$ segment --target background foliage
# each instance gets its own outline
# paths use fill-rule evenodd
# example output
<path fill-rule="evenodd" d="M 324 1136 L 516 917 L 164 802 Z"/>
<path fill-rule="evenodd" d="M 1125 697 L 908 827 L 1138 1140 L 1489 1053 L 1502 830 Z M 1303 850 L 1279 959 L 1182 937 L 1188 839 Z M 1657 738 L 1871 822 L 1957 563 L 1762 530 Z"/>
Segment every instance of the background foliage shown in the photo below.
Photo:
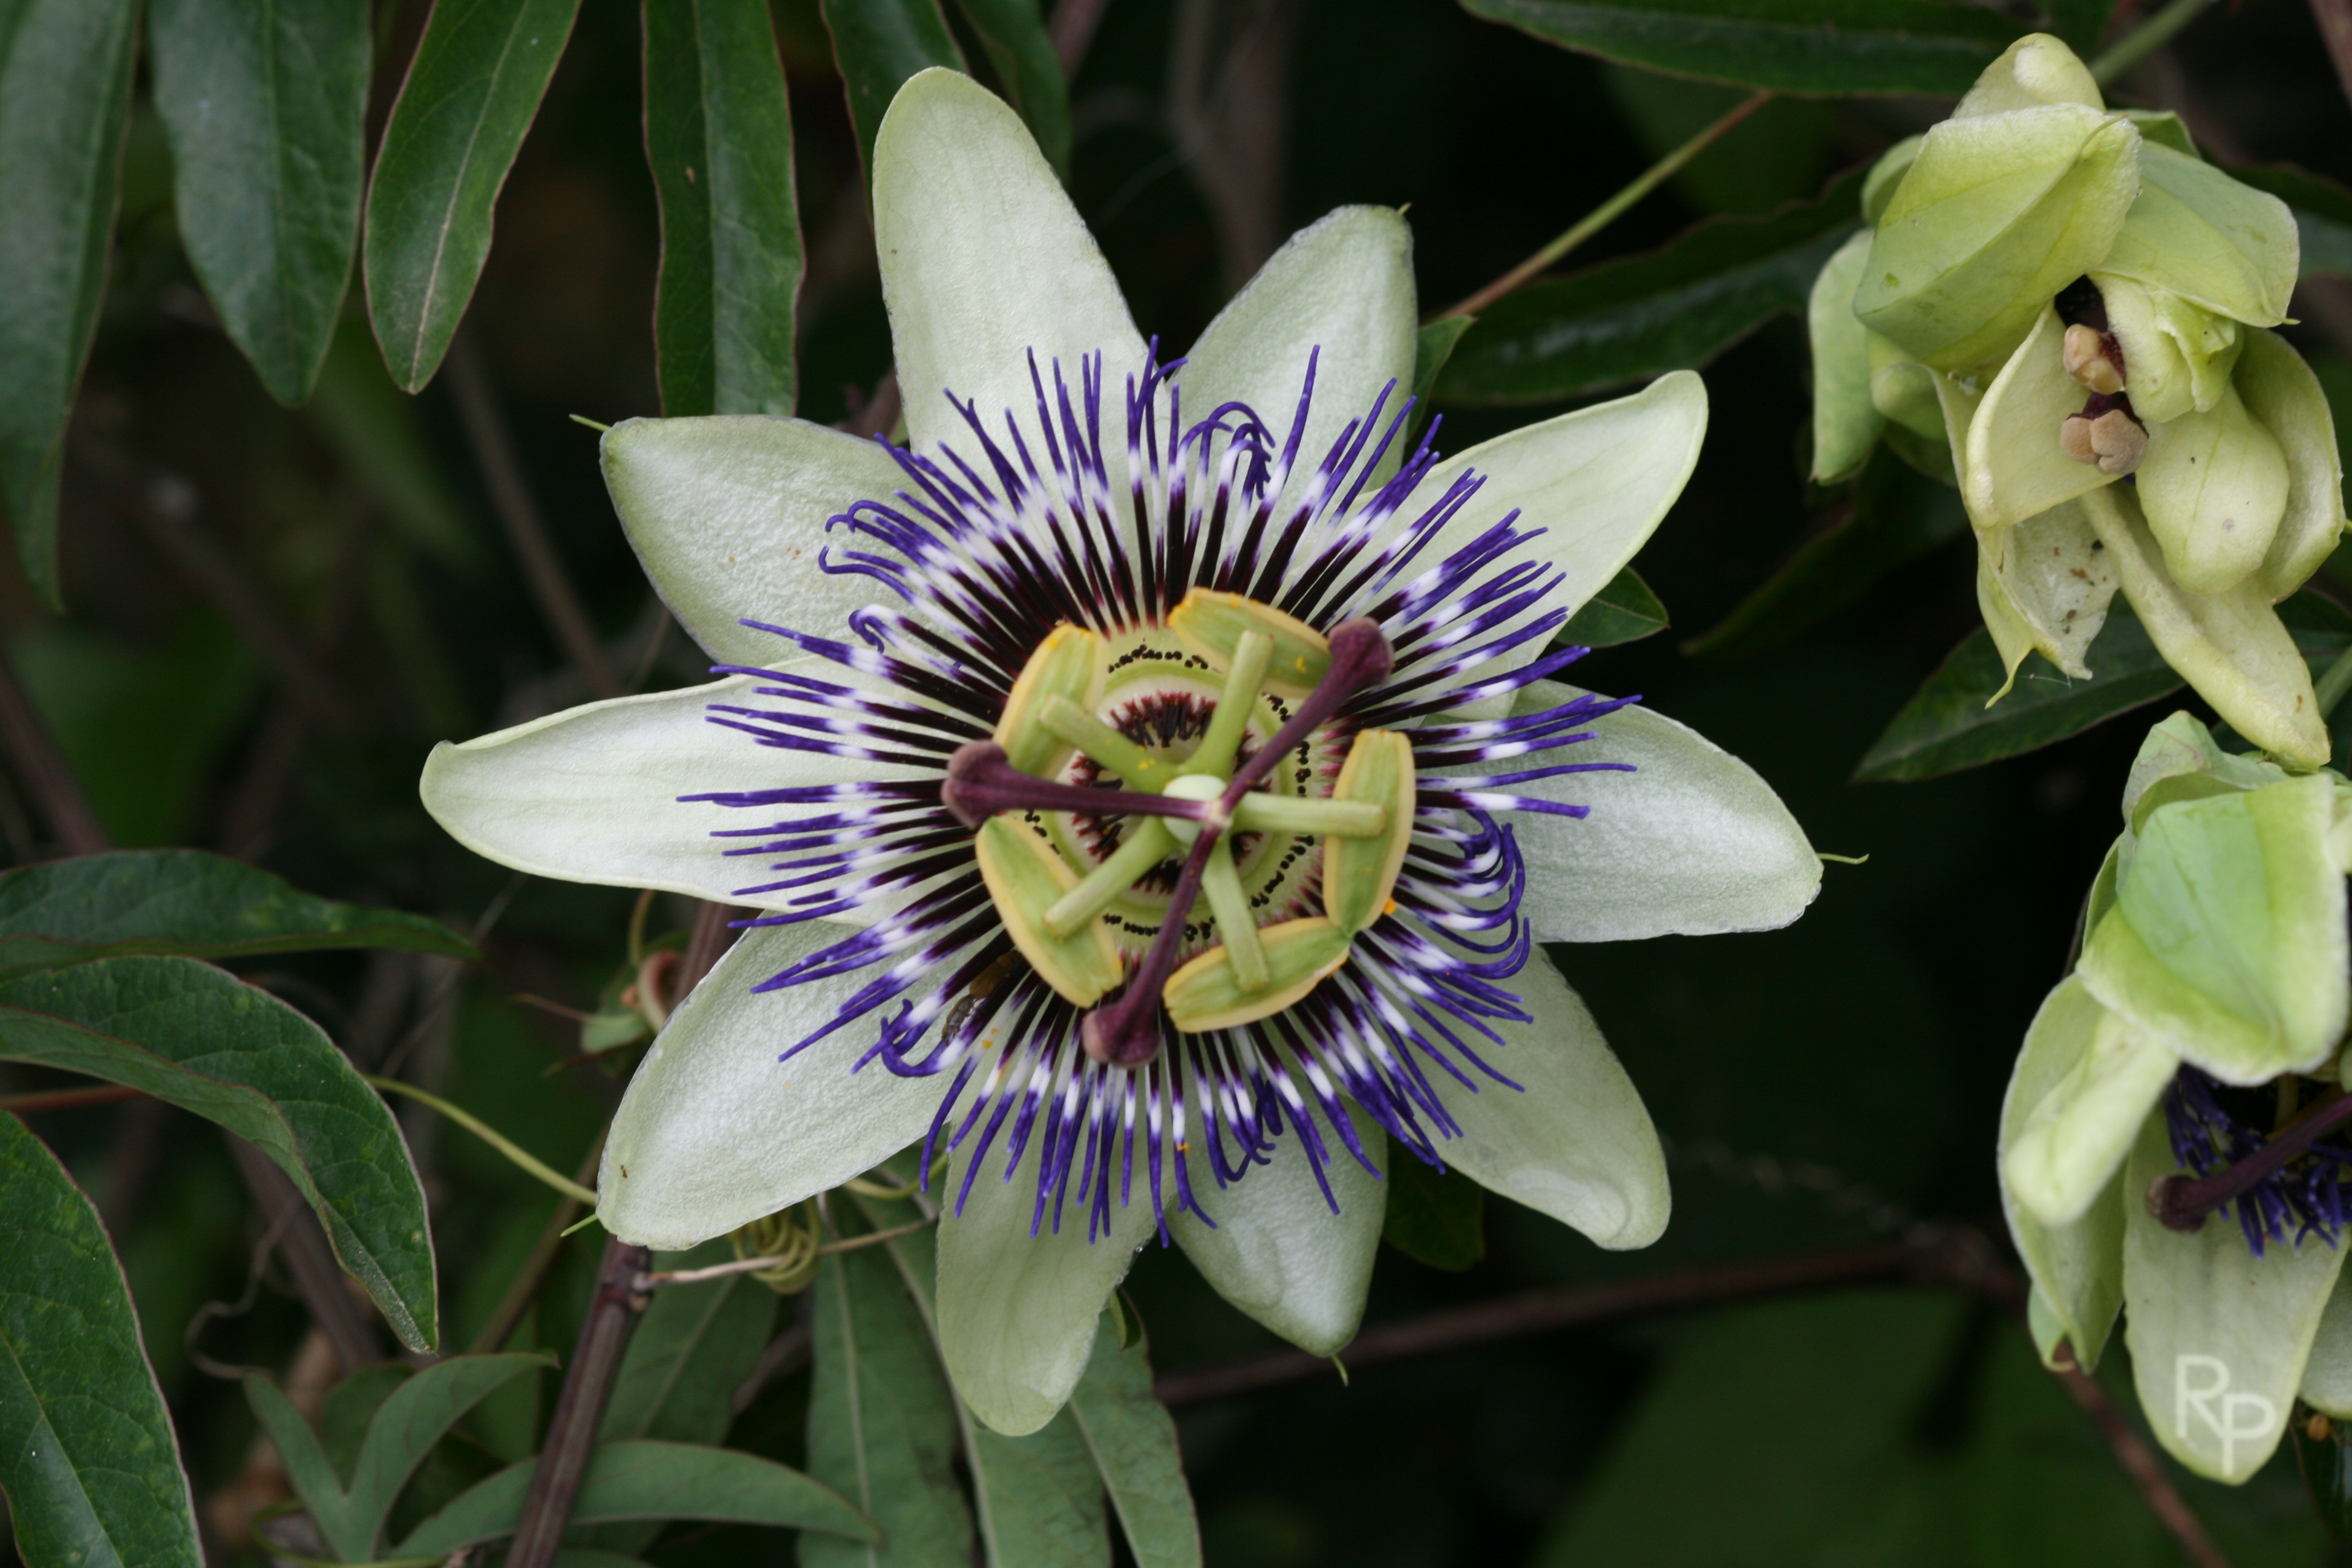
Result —
<path fill-rule="evenodd" d="M 1181 1535 L 1135 1327 L 1173 1405 L 1207 1562 L 1224 1565 L 2172 1562 L 2181 1553 L 2001 1297 L 1991 1130 L 2017 1040 L 2065 958 L 2138 731 L 2179 685 L 2119 611 L 2082 684 L 2034 665 L 1999 710 L 1958 499 L 1884 455 L 1853 487 L 1808 488 L 1802 298 L 1854 221 L 1854 169 L 1937 116 L 2009 37 L 2046 19 L 2087 53 L 2146 18 L 2086 0 L 2002 8 L 1905 0 L 1110 0 L 1066 85 L 1034 5 L 834 0 L 7 0 L 0 26 L 0 486 L 22 562 L 0 584 L 7 659 L 92 815 L 63 820 L 30 752 L 10 748 L 0 847 L 16 866 L 111 844 L 210 847 L 330 899 L 434 914 L 447 930 L 249 887 L 283 940 L 222 941 L 220 921 L 65 935 L 26 880 L 0 889 L 0 1093 L 86 1088 L 73 1027 L 113 1029 L 137 985 L 198 1009 L 208 986 L 323 1062 L 362 1121 L 383 1108 L 341 1062 L 445 1096 L 561 1173 L 581 1168 L 621 1087 L 572 1015 L 613 1013 L 632 942 L 630 894 L 515 879 L 449 843 L 415 801 L 425 750 L 605 692 L 695 681 L 701 662 L 653 601 L 602 492 L 589 420 L 719 409 L 875 422 L 889 348 L 863 204 L 862 158 L 895 82 L 926 63 L 965 64 L 1022 110 L 1107 250 L 1142 325 L 1179 352 L 1285 235 L 1340 202 L 1409 205 L 1425 310 L 1470 296 L 1759 87 L 1776 97 L 1543 279 L 1481 311 L 1433 384 L 1453 449 L 1678 364 L 1706 366 L 1713 422 L 1696 480 L 1612 604 L 1582 678 L 1690 722 L 1763 772 L 1824 850 L 1867 856 L 1785 932 L 1558 950 L 1671 1141 L 1677 1215 L 1657 1247 L 1622 1257 L 1405 1165 L 1367 1322 L 1375 1331 L 1527 1291 L 1693 1279 L 1696 1308 L 1605 1313 L 1544 1333 L 1437 1332 L 1412 1355 L 1233 1394 L 1196 1376 L 1277 1349 L 1171 1255 L 1146 1252 L 1056 1450 L 892 1447 L 893 1484 L 860 1500 L 826 1434 L 858 1378 L 904 1398 L 922 1371 L 844 1359 L 844 1323 L 877 1312 L 920 1351 L 903 1245 L 845 1254 L 782 1302 L 748 1279 L 659 1298 L 579 1518 L 623 1521 L 628 1485 L 693 1489 L 667 1444 L 712 1444 L 827 1479 L 903 1539 L 968 1551 L 968 1517 L 922 1502 L 976 1487 L 996 1561 L 1075 1563 Z M 598 1239 L 572 1237 L 519 1322 L 500 1307 L 562 1199 L 422 1103 L 394 1101 L 414 1178 L 376 1128 L 374 1221 L 415 1194 L 431 1211 L 431 1251 L 334 1228 L 334 1193 L 308 1189 L 339 1249 L 391 1247 L 371 1283 L 408 1332 L 452 1350 L 506 1351 L 461 1390 L 381 1364 L 394 1338 L 356 1297 L 340 1328 L 317 1318 L 285 1220 L 204 1116 L 246 1132 L 303 1181 L 309 1124 L 268 1125 L 279 1089 L 190 1090 L 142 1057 L 150 1099 L 64 1105 L 12 1099 L 40 1141 L 0 1117 L 0 1336 L 32 1332 L 25 1260 L 113 1243 L 215 1557 L 257 1562 L 250 1520 L 289 1485 L 239 1372 L 264 1367 L 310 1409 L 320 1464 L 352 1485 L 352 1542 L 458 1542 L 447 1503 L 533 1453 L 566 1356 L 593 1299 Z M 2121 77 L 2118 100 L 2179 110 L 2223 163 L 2301 166 L 2258 176 L 2297 207 L 2312 271 L 2352 268 L 2351 108 L 2302 0 L 2242 0 Z M 865 1561 L 859 1521 L 764 1472 L 684 1523 L 600 1522 L 593 1548 L 665 1564 Z M 2172 1479 L 2234 1562 L 2337 1562 L 2285 1454 L 2242 1490 Z M 2352 431 L 2352 293 L 2321 277 L 2299 291 L 2296 337 Z M 2352 570 L 2333 563 L 2293 611 L 2315 660 L 2344 648 Z M 458 1422 L 447 1438 L 395 1454 L 370 1420 L 433 1399 Z M 1826 1258 L 1817 1288 L 1767 1299 L 1725 1269 Z M 696 911 L 657 901 L 648 931 L 678 943 Z M 1094 8 L 1065 0 L 1053 17 L 1065 49 Z M 839 1224 L 891 1226 L 880 1199 Z M 26 1405 L 0 1384 L 0 1436 Z"/>

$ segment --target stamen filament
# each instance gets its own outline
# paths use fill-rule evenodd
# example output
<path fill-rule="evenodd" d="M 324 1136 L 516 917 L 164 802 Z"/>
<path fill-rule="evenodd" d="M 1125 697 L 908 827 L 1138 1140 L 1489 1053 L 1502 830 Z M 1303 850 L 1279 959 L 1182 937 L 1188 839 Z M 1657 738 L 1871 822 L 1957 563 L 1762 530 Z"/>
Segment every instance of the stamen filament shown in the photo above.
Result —
<path fill-rule="evenodd" d="M 1129 824 L 1125 842 L 1045 912 L 1045 925 L 1055 937 L 1066 937 L 1100 915 L 1114 900 L 1155 867 L 1176 852 L 1177 845 L 1173 834 L 1159 818 L 1143 818 Z"/>
<path fill-rule="evenodd" d="M 1118 775 L 1130 790 L 1157 792 L 1176 771 L 1171 765 L 1155 758 L 1112 726 L 1058 694 L 1049 699 L 1039 712 L 1039 722 L 1058 740 L 1074 746 L 1103 768 Z"/>
<path fill-rule="evenodd" d="M 1226 775 L 1231 770 L 1254 703 L 1274 653 L 1273 638 L 1255 630 L 1242 633 L 1219 700 L 1204 736 L 1184 766 L 1187 773 Z"/>
<path fill-rule="evenodd" d="M 1263 991 L 1272 977 L 1232 854 L 1230 843 L 1220 837 L 1204 868 L 1203 887 L 1237 983 L 1244 993 L 1253 994 Z"/>
<path fill-rule="evenodd" d="M 2342 1095 L 2320 1103 L 2269 1140 L 2261 1150 L 2236 1163 L 2200 1180 L 2177 1172 L 2153 1184 L 2146 1198 L 2148 1212 L 2168 1229 L 2186 1233 L 2200 1228 L 2209 1214 L 2235 1199 L 2303 1154 L 2314 1142 L 2352 1121 L 2352 1095 Z"/>
<path fill-rule="evenodd" d="M 989 818 L 1007 811 L 1045 810 L 1089 815 L 1139 815 L 1209 821 L 1216 810 L 1213 803 L 1198 803 L 1131 789 L 1113 791 L 1047 782 L 1024 773 L 1013 765 L 1003 747 L 992 742 L 969 742 L 950 754 L 940 801 L 960 822 L 976 829 Z"/>

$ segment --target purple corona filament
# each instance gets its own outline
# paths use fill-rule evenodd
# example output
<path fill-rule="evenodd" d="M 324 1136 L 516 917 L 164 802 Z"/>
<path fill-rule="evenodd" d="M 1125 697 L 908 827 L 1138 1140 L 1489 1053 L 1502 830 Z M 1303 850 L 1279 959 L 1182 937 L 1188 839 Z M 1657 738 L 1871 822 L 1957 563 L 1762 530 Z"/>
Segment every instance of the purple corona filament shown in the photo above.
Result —
<path fill-rule="evenodd" d="M 842 668 L 843 679 L 746 667 L 760 701 L 712 706 L 710 720 L 777 747 L 870 765 L 866 781 L 686 796 L 772 816 L 717 836 L 762 872 L 738 891 L 782 905 L 744 925 L 783 925 L 856 911 L 873 920 L 761 983 L 763 991 L 861 974 L 829 1022 L 781 1054 L 787 1058 L 838 1034 L 857 1039 L 854 1068 L 942 1084 L 921 1157 L 961 1157 L 960 1209 L 992 1150 L 1033 1185 L 1032 1234 L 1084 1213 L 1089 1239 L 1107 1232 L 1115 1208 L 1149 1202 L 1164 1243 L 1171 1208 L 1202 1214 L 1193 1186 L 1202 1165 L 1218 1187 L 1243 1179 L 1292 1136 L 1336 1210 L 1327 1168 L 1345 1157 L 1376 1173 L 1381 1133 L 1433 1164 L 1458 1131 L 1449 1096 L 1517 1092 L 1498 1023 L 1531 1021 L 1507 983 L 1529 957 L 1533 936 L 1518 910 L 1527 871 L 1503 812 L 1583 817 L 1585 807 L 1518 793 L 1534 780 L 1628 765 L 1549 761 L 1631 700 L 1582 696 L 1535 711 L 1472 720 L 1458 711 L 1556 675 L 1587 650 L 1547 646 L 1568 618 L 1560 572 L 1522 548 L 1543 532 L 1507 512 L 1439 552 L 1436 540 L 1473 505 L 1485 479 L 1466 472 L 1429 494 L 1436 421 L 1409 450 L 1401 444 L 1412 408 L 1391 384 L 1319 454 L 1304 450 L 1316 356 L 1283 436 L 1249 406 L 1230 402 L 1187 424 L 1174 372 L 1155 353 L 1125 388 L 1123 455 L 1106 426 L 1100 356 L 1081 363 L 1077 386 L 1031 359 L 1034 407 L 1022 416 L 956 402 L 971 440 L 892 454 L 906 483 L 836 515 L 823 569 L 873 577 L 893 600 L 853 616 L 851 642 L 745 621 Z M 1194 802 L 1032 778 L 1010 768 L 992 733 L 1028 657 L 1059 624 L 1148 639 L 1192 588 L 1240 594 L 1318 628 L 1332 647 L 1329 674 L 1243 763 L 1219 800 Z M 1166 974 L 1206 933 L 1188 919 L 1210 850 L 1243 793 L 1321 746 L 1331 770 L 1355 731 L 1405 732 L 1418 773 L 1412 837 L 1389 910 L 1359 933 L 1344 965 L 1285 1012 L 1231 1029 L 1180 1034 L 1159 1004 Z M 1087 1013 L 1059 995 L 1021 960 L 976 868 L 973 825 L 1003 810 L 1185 817 L 1201 824 L 1162 918 L 1118 994 Z M 1319 912 L 1319 850 L 1304 850 L 1267 920 Z"/>
<path fill-rule="evenodd" d="M 2352 1189 L 2352 1152 L 2325 1140 L 2352 1120 L 2352 1095 L 2321 1100 L 2272 1132 L 2248 1122 L 2227 1103 L 2237 1094 L 2268 1095 L 2269 1090 L 2232 1091 L 2197 1068 L 2183 1064 L 2163 1099 L 2169 1139 L 2177 1161 L 2189 1174 L 2175 1173 L 2158 1180 L 2145 1198 L 2151 1213 L 2171 1230 L 2188 1232 L 2200 1228 L 2208 1215 L 2234 1204 L 2238 1224 L 2253 1255 L 2261 1256 L 2268 1241 L 2297 1246 L 2314 1235 L 2332 1247 L 2339 1243 L 2347 1217 L 2347 1189 Z"/>

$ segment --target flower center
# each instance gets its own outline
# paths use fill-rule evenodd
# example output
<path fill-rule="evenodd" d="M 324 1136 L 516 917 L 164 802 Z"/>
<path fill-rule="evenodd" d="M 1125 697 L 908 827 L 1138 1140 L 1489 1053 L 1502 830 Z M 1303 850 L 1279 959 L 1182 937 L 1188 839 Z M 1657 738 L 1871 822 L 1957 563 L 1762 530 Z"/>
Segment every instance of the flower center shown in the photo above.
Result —
<path fill-rule="evenodd" d="M 1169 617 L 1179 649 L 1139 637 L 1125 648 L 1065 623 L 1027 658 L 991 742 L 964 746 L 952 760 L 942 800 L 976 830 L 975 854 L 994 906 L 1021 952 L 1058 993 L 1082 1007 L 1100 1002 L 1139 962 L 1124 995 L 1087 1017 L 1087 1048 L 1101 1058 L 1134 1067 L 1156 1053 L 1161 1004 L 1180 1031 L 1227 1028 L 1282 1011 L 1345 963 L 1354 933 L 1383 914 L 1412 833 L 1414 778 L 1409 743 L 1393 731 L 1359 731 L 1339 768 L 1328 765 L 1339 746 L 1328 722 L 1349 698 L 1387 677 L 1388 643 L 1370 621 L 1347 623 L 1329 638 L 1277 610 L 1237 595 L 1196 590 Z M 1323 915 L 1281 920 L 1318 871 L 1326 900 Z M 1187 924 L 1195 900 L 1205 894 L 1211 922 Z M 1216 941 L 1178 969 L 1181 954 L 1213 933 Z M 1181 855 L 1182 865 L 1163 898 L 1166 863 Z M 1323 841 L 1313 863 L 1304 839 Z"/>

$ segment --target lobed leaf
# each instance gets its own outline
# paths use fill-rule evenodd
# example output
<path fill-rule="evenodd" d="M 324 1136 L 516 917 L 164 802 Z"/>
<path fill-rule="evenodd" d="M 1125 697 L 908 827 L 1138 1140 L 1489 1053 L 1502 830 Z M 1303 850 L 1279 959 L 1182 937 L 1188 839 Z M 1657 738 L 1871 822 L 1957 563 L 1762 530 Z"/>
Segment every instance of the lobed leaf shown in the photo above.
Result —
<path fill-rule="evenodd" d="M 324 900 L 300 891 L 276 876 L 242 862 L 195 849 L 114 851 L 0 872 L 0 981 L 110 956 L 136 952 L 220 958 L 334 948 L 384 947 L 468 959 L 479 956 L 471 943 L 426 917 Z"/>
<path fill-rule="evenodd" d="M 278 402 L 298 405 L 310 395 L 333 337 L 357 240 L 364 158 L 362 142 L 372 51 L 367 0 L 289 0 L 266 6 L 237 0 L 155 0 L 149 12 L 154 102 L 173 150 L 175 213 L 186 252 L 226 330 Z"/>
<path fill-rule="evenodd" d="M 129 955 L 0 983 L 0 1059 L 24 1060 L 122 1083 L 208 1119 L 255 1144 L 285 1172 L 317 1212 L 341 1264 L 366 1288 L 404 1344 L 425 1352 L 436 1343 L 436 1267 L 423 1194 L 404 1141 L 388 1109 L 315 1024 L 268 994 L 189 957 Z"/>
<path fill-rule="evenodd" d="M 1859 173 L 1834 182 L 1820 199 L 1759 218 L 1724 217 L 1697 225 L 1658 251 L 1530 285 L 1488 307 L 1455 346 L 1436 380 L 1436 396 L 1451 405 L 1496 405 L 1565 399 L 1672 370 L 1699 367 L 1776 314 L 1804 310 L 1814 279 L 1858 223 Z"/>
<path fill-rule="evenodd" d="M 371 322 L 394 380 L 410 393 L 420 389 L 436 372 L 473 293 L 489 248 L 496 200 L 569 37 L 580 0 L 436 0 L 383 133 L 366 199 L 363 267 Z"/>
<path fill-rule="evenodd" d="M 138 9 L 135 0 L 13 0 L 0 14 L 0 510 L 8 517 L 26 578 L 45 605 L 62 610 L 56 542 L 56 513 L 66 424 L 97 325 L 119 193 L 121 158 L 129 118 Z"/>
<path fill-rule="evenodd" d="M 1923 0 L 1463 0 L 1464 7 L 1479 17 L 1516 26 L 1548 42 L 1652 70 L 1795 94 L 1964 94 L 2020 29 L 1981 7 Z"/>
<path fill-rule="evenodd" d="M 94 1209 L 51 1152 L 14 1116 L 0 1116 L 0 1256 L 7 1258 L 4 1287 L 0 1287 L 0 1490 L 5 1490 L 19 1553 L 30 1564 L 73 1564 L 82 1568 L 199 1568 L 205 1559 L 169 1414 L 146 1352 L 123 1275 Z"/>
<path fill-rule="evenodd" d="M 645 11 L 644 73 L 646 143 L 661 211 L 662 251 L 655 309 L 655 333 L 663 410 L 668 416 L 793 413 L 796 396 L 794 309 L 804 262 L 793 174 L 793 136 L 787 90 L 769 11 L 762 0 L 698 0 L 692 5 L 649 5 Z"/>

